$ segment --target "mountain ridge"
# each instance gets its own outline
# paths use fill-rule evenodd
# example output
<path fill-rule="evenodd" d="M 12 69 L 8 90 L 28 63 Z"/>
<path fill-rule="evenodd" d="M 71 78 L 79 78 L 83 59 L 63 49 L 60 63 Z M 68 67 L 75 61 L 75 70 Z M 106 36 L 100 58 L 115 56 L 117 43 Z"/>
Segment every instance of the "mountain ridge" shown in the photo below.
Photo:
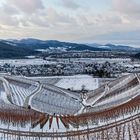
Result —
<path fill-rule="evenodd" d="M 140 52 L 140 49 L 138 48 L 134 48 L 126 45 L 122 45 L 106 44 L 104 45 L 95 43 L 91 44 L 82 44 L 78 43 L 64 42 L 56 40 L 43 40 L 31 38 L 25 38 L 27 39 L 15 40 L 9 39 L 11 40 L 0 40 L 0 58 L 20 58 L 31 55 L 36 55 L 40 53 L 42 53 L 36 50 L 42 49 L 46 50 L 46 51 L 58 49 L 57 52 L 65 51 L 69 52 L 70 51 L 112 51 L 135 52 Z"/>
<path fill-rule="evenodd" d="M 35 54 L 38 53 L 30 49 L 24 48 L 25 47 L 20 48 L 14 45 L 9 44 L 2 41 L 0 41 L 0 58 L 21 58 L 27 56 L 31 54 Z"/>
<path fill-rule="evenodd" d="M 97 51 L 106 51 L 107 49 L 98 48 L 89 46 L 85 44 L 75 43 L 68 42 L 64 42 L 56 40 L 42 40 L 30 38 L 29 39 L 13 40 L 14 41 L 10 40 L 9 39 L 8 43 L 12 43 L 19 47 L 27 47 L 31 49 L 48 49 L 50 47 L 54 47 L 54 48 L 58 47 L 62 47 L 67 49 L 68 51 L 73 50 L 82 50 Z"/>

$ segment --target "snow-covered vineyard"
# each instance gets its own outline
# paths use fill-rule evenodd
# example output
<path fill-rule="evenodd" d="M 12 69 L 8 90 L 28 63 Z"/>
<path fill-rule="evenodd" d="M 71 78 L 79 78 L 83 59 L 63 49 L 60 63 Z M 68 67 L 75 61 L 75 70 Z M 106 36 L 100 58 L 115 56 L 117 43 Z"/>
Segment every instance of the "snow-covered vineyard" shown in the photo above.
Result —
<path fill-rule="evenodd" d="M 5 75 L 0 77 L 0 118 L 1 122 L 0 131 L 0 140 L 42 140 L 60 140 L 58 139 L 66 140 L 113 140 L 139 140 L 140 136 L 140 75 L 136 74 L 131 74 L 117 79 L 107 83 L 99 87 L 96 81 L 93 90 L 87 91 L 88 90 L 79 92 L 68 90 L 63 88 L 63 84 L 65 84 L 67 88 L 71 88 L 68 83 L 72 83 L 72 81 L 67 81 L 67 79 L 62 80 L 58 82 L 54 85 L 49 83 L 43 83 L 37 80 L 33 79 L 32 80 L 24 77 L 18 77 Z M 76 80 L 76 87 L 80 88 Z M 91 84 L 88 88 L 92 89 Z"/>

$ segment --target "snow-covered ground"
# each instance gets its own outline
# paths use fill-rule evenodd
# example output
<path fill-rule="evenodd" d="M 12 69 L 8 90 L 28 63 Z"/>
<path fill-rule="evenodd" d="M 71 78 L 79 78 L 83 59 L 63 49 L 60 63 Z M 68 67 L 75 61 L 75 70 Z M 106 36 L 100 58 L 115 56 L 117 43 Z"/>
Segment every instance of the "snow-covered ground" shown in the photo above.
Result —
<path fill-rule="evenodd" d="M 99 79 L 97 78 L 93 78 L 92 76 L 86 75 L 76 75 L 74 76 L 59 76 L 49 77 L 50 78 L 59 79 L 57 83 L 55 83 L 55 85 L 66 89 L 70 88 L 74 90 L 81 90 L 84 84 L 84 88 L 89 90 L 93 90 L 99 87 Z M 66 98 L 67 99 L 69 98 L 67 96 L 57 95 L 56 95 L 55 91 L 59 90 L 58 89 L 53 87 L 53 91 L 51 88 L 52 88 L 50 85 L 49 89 L 47 88 L 45 88 L 44 93 L 42 92 L 41 91 L 42 86 L 40 86 L 40 87 L 37 91 L 38 97 L 39 97 L 37 101 L 44 101 L 46 104 L 49 100 L 49 104 L 53 106 L 53 104 L 51 103 L 57 103 L 59 101 L 60 103 L 64 102 L 65 104 L 61 107 L 59 103 L 59 105 L 61 108 L 65 106 L 66 108 L 66 106 L 70 107 L 69 103 L 73 105 L 75 104 L 72 102 L 67 102 L 69 101 L 64 99 Z M 53 120 L 51 129 L 49 129 L 49 122 L 46 124 L 42 130 L 39 128 L 39 124 L 36 128 L 32 129 L 30 124 L 28 124 L 25 128 L 15 127 L 12 126 L 12 123 L 8 125 L 3 124 L 2 123 L 0 128 L 15 130 L 25 131 L 38 132 L 64 132 L 66 131 L 66 129 L 62 123 L 63 122 L 59 121 L 60 127 L 58 130 L 56 120 L 55 117 Z M 127 97 L 132 100 L 131 95 L 137 94 L 136 95 L 140 93 L 139 91 L 140 87 L 139 85 L 137 86 L 132 88 L 132 86 L 128 91 L 128 89 L 119 94 L 105 98 L 101 101 L 98 103 L 97 101 L 95 107 L 100 105 L 101 105 L 103 109 L 107 104 L 111 103 L 111 105 L 118 100 L 120 100 Z M 27 86 L 26 88 L 24 83 L 24 88 L 21 86 L 20 88 L 20 83 L 13 81 L 13 83 L 11 82 L 13 84 L 9 84 L 13 87 L 11 87 L 11 91 L 15 91 L 15 95 L 16 94 L 22 98 L 21 94 L 25 97 L 27 93 L 28 95 Z M 113 119 L 108 122 L 99 122 L 96 124 L 89 122 L 89 128 L 93 128 L 101 126 L 107 123 L 111 123 L 114 122 L 114 119 Z M 4 92 L 3 88 L 1 85 L 0 94 L 0 99 L 4 101 L 5 102 L 7 102 L 6 92 Z M 121 82 L 117 82 L 117 84 L 115 84 L 115 89 L 113 90 L 120 89 L 118 88 L 124 85 L 122 83 L 123 81 L 121 78 Z M 123 119 L 132 115 L 134 115 L 134 112 L 131 114 L 123 115 L 116 119 L 115 121 L 118 121 L 119 119 Z M 86 126 L 80 126 L 79 128 L 80 130 L 87 129 Z M 134 76 L 136 75 L 132 75 L 132 77 L 127 77 L 132 81 L 135 77 Z M 109 130 L 111 133 L 113 129 L 115 135 L 116 130 L 115 126 L 114 128 Z M 77 129 L 70 126 L 70 130 L 76 131 Z M 130 126 L 132 130 L 134 128 L 128 123 L 129 124 L 125 126 L 127 127 L 128 125 L 128 129 Z M 124 79 L 125 84 L 128 83 L 125 78 L 125 81 Z M 137 110 L 135 113 L 139 113 L 140 110 Z M 3 137 L 0 133 L 0 138 Z M 41 92 L 41 94 L 38 94 L 38 92 Z M 50 107 L 49 109 L 53 109 L 52 110 L 54 109 Z M 46 94 L 47 95 L 46 99 L 45 99 Z M 17 97 L 16 100 L 19 100 Z M 45 96 L 41 96 L 44 94 Z M 122 125 L 121 128 L 122 129 L 123 129 Z M 129 139 L 129 137 L 125 139 Z M 133 79 L 130 78 L 134 77 Z M 94 110 L 95 112 L 95 108 L 94 107 Z M 126 129 L 125 134 L 127 131 Z M 125 135 L 129 136 L 128 134 Z M 48 77 L 46 78 L 47 80 L 48 78 Z M 49 85 L 50 84 L 46 85 L 49 86 Z M 133 87 L 135 85 L 134 83 Z M 58 108 L 58 105 L 56 104 L 57 106 Z M 47 106 L 44 107 L 47 108 Z M 37 106 L 39 105 L 38 103 Z M 99 112 L 99 107 L 98 110 Z"/>
<path fill-rule="evenodd" d="M 76 75 L 74 76 L 70 76 L 61 78 L 58 82 L 59 83 L 54 84 L 57 86 L 65 89 L 80 90 L 81 90 L 83 86 L 86 90 L 93 90 L 97 88 L 98 88 L 98 78 L 93 78 L 92 76 L 86 75 Z"/>
<path fill-rule="evenodd" d="M 36 80 L 41 82 L 42 83 L 48 83 L 65 89 L 77 90 L 81 90 L 84 85 L 84 88 L 87 90 L 93 90 L 99 87 L 99 78 L 93 78 L 92 76 L 88 75 L 76 75 L 72 76 L 57 76 L 41 77 L 30 77 L 30 79 Z"/>
<path fill-rule="evenodd" d="M 6 91 L 0 91 L 0 99 L 4 101 L 6 103 L 10 104 L 9 99 L 8 101 L 7 96 L 5 92 Z"/>
<path fill-rule="evenodd" d="M 71 87 L 70 85 L 67 84 L 68 86 L 73 88 L 72 86 L 75 86 L 75 84 L 73 84 L 75 80 L 76 81 L 79 82 L 79 78 L 85 85 L 86 82 L 86 87 L 88 83 L 88 87 L 92 87 L 88 90 L 93 90 L 99 87 L 104 84 L 113 81 L 111 80 L 116 80 L 113 78 L 95 78 L 89 75 L 75 75 L 73 76 L 51 76 L 43 77 L 45 76 L 41 77 L 25 77 L 32 80 L 39 81 L 44 84 L 49 84 L 54 85 L 59 87 L 59 86 L 66 89 L 68 88 L 64 86 L 66 86 L 66 84 L 65 82 L 63 86 L 61 83 L 63 80 L 64 82 L 64 78 L 67 82 L 69 78 L 70 81 L 71 79 L 71 85 L 72 83 Z M 82 83 L 80 86 L 79 84 L 81 83 L 78 83 L 78 85 L 80 88 L 81 91 Z M 127 75 L 130 73 L 125 74 Z M 75 79 L 78 78 L 78 80 Z M 58 82 L 59 84 L 59 85 L 57 84 Z"/>
<path fill-rule="evenodd" d="M 79 128 L 75 128 L 71 127 L 70 128 L 69 130 L 66 129 L 61 122 L 59 124 L 60 128 L 56 130 L 57 126 L 55 119 L 52 124 L 52 128 L 50 130 L 48 124 L 42 129 L 39 128 L 39 125 L 33 129 L 28 124 L 27 126 L 22 128 L 20 127 L 16 127 L 12 126 L 12 124 L 7 125 L 1 124 L 1 128 L 18 131 L 30 132 L 42 132 L 45 134 L 49 133 L 50 132 L 57 132 L 57 133 L 61 132 L 74 131 L 86 130 L 87 128 L 91 129 L 90 128 L 97 130 L 102 126 L 107 125 L 114 122 L 114 120 L 107 121 L 105 122 L 99 121 L 94 123 L 94 124 L 86 126 L 79 126 Z M 120 131 L 120 133 L 119 139 L 127 140 L 131 139 L 134 140 L 137 138 L 135 137 L 140 135 L 139 134 L 134 132 L 138 132 L 140 131 L 136 131 L 136 126 L 138 122 L 138 118 L 134 120 L 136 121 L 134 122 L 133 120 L 133 123 L 128 121 L 128 122 L 117 127 L 113 127 L 106 130 L 104 134 L 109 134 L 109 139 L 112 139 L 112 135 L 115 140 L 117 135 Z M 47 140 L 52 140 L 51 136 L 50 138 L 44 137 L 39 137 L 37 134 L 35 137 L 21 136 L 20 137 L 15 135 L 12 136 L 10 135 L 0 133 L 0 136 L 1 140 L 6 140 L 10 139 L 11 140 L 11 138 L 17 140 L 22 139 L 26 139 Z M 91 140 L 94 138 L 95 140 L 99 139 L 101 140 L 102 138 L 102 130 L 101 132 L 89 133 L 89 138 L 87 138 L 87 134 L 81 135 L 78 137 L 81 138 L 83 140 L 82 138 L 84 137 L 84 140 Z M 129 115 L 125 115 L 125 117 L 123 116 L 120 117 L 116 120 L 115 121 L 119 121 L 124 122 L 120 120 L 123 120 L 124 118 L 128 118 L 131 116 Z M 65 140 L 69 139 L 66 137 L 62 137 L 64 138 L 58 137 L 60 138 L 52 138 L 55 140 Z M 77 140 L 77 136 L 73 137 L 71 137 Z M 119 131 L 117 131 L 118 129 L 116 128 L 119 128 Z M 124 136 L 121 134 L 124 133 Z M 135 115 L 135 113 L 132 114 Z M 48 135 L 49 137 L 49 134 Z"/>
<path fill-rule="evenodd" d="M 55 63 L 53 62 L 52 62 L 40 59 L 2 59 L 4 60 L 0 60 L 0 65 L 4 65 L 6 63 L 11 65 L 20 66 L 33 65 L 37 65 L 46 64 Z"/>
<path fill-rule="evenodd" d="M 110 63 L 116 63 L 125 62 L 129 62 L 132 60 L 129 58 L 71 58 L 70 61 L 74 62 L 78 62 L 91 63 L 95 62 L 100 63 L 105 63 L 107 61 Z M 66 60 L 68 59 L 56 59 L 60 62 L 62 62 L 66 61 L 67 62 Z"/>

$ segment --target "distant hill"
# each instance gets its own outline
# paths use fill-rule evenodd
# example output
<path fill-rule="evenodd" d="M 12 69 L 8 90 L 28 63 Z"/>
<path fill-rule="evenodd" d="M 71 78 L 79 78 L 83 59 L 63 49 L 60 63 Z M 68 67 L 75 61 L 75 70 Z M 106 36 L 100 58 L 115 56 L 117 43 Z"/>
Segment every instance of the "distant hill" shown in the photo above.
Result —
<path fill-rule="evenodd" d="M 133 58 L 140 59 L 140 52 L 138 53 L 136 53 L 136 54 L 131 57 Z"/>
<path fill-rule="evenodd" d="M 54 53 L 57 48 L 57 52 L 64 50 L 65 51 L 119 51 L 132 52 L 136 51 L 136 52 L 140 51 L 140 49 L 137 49 L 129 46 L 121 45 L 107 44 L 103 45 L 94 43 L 95 44 L 82 44 L 66 42 L 62 42 L 55 40 L 45 40 L 47 41 L 31 38 L 26 38 L 28 39 L 14 40 L 0 40 L 0 58 L 22 58 L 25 56 L 34 55 L 36 55 L 42 52 L 37 52 L 38 49 L 47 51 L 52 50 L 50 51 L 54 50 Z"/>
<path fill-rule="evenodd" d="M 111 51 L 120 51 L 127 52 L 136 51 L 140 51 L 140 49 L 138 48 L 136 48 L 124 45 L 120 45 L 108 44 L 103 45 L 99 44 L 94 44 L 96 43 L 92 44 L 88 44 L 91 46 L 104 49 L 107 49 Z"/>
<path fill-rule="evenodd" d="M 26 47 L 32 49 L 47 49 L 52 48 L 50 49 L 54 48 L 54 49 L 59 47 L 60 48 L 64 48 L 68 51 L 76 50 L 79 51 L 77 50 L 81 51 L 85 50 L 94 51 L 104 51 L 109 49 L 105 49 L 93 47 L 83 44 L 73 43 L 66 42 L 62 42 L 55 40 L 51 40 L 43 41 L 43 40 L 28 38 L 30 39 L 14 40 L 10 40 L 9 43 L 12 43 L 16 45 L 17 46 L 22 47 Z"/>
<path fill-rule="evenodd" d="M 37 49 L 45 49 L 51 50 L 59 48 L 60 51 L 64 49 L 67 51 L 86 51 L 84 50 L 91 51 L 105 51 L 108 49 L 97 48 L 93 47 L 83 44 L 72 43 L 66 42 L 62 42 L 54 40 L 43 41 L 43 40 L 28 38 L 30 39 L 14 40 L 0 40 L 0 58 L 24 58 L 25 56 L 36 55 L 42 52 L 37 52 Z"/>
<path fill-rule="evenodd" d="M 22 47 L 22 48 L 16 46 L 9 43 L 7 43 L 4 41 L 0 41 L 0 58 L 21 58 L 25 56 L 32 55 L 30 54 L 35 54 L 36 52 L 32 50 Z"/>

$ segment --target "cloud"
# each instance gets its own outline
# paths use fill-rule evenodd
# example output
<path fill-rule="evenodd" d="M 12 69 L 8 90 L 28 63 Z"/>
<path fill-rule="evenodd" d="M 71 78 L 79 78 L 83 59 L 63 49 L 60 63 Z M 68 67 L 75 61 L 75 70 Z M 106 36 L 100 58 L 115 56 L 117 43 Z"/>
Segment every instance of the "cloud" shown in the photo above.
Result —
<path fill-rule="evenodd" d="M 17 15 L 18 14 L 18 10 L 13 6 L 11 5 L 3 4 L 0 8 L 3 13 L 4 11 L 5 15 L 7 14 L 8 15 L 12 15 L 10 16 L 14 15 Z"/>
<path fill-rule="evenodd" d="M 30 14 L 42 9 L 44 9 L 44 6 L 41 0 L 7 0 L 7 3 L 11 5 L 12 4 L 13 5 L 21 11 L 25 13 Z"/>
<path fill-rule="evenodd" d="M 140 13 L 139 15 L 140 11 L 140 3 L 136 0 L 128 0 L 130 1 L 126 0 L 113 0 L 113 9 L 117 12 L 127 17 L 128 18 L 133 18 L 138 20 L 139 17 L 140 19 Z"/>
<path fill-rule="evenodd" d="M 16 26 L 17 28 L 22 25 L 23 26 L 29 26 L 29 20 L 31 16 L 32 18 L 32 15 L 40 16 L 41 14 L 41 12 L 39 12 L 44 10 L 44 6 L 41 0 L 22 0 L 24 1 L 16 0 L 6 0 L 5 2 L 0 5 L 0 25 L 5 27 L 8 26 Z M 37 21 L 37 16 L 36 19 Z"/>
<path fill-rule="evenodd" d="M 18 26 L 19 23 L 17 18 L 5 15 L 6 14 L 0 14 L 0 24 L 4 26 Z"/>
<path fill-rule="evenodd" d="M 140 14 L 139 16 L 140 10 L 140 4 L 135 1 L 137 0 L 129 0 L 128 4 L 128 0 L 112 0 L 110 4 L 110 8 L 103 11 L 97 12 L 96 9 L 91 9 L 93 8 L 87 9 L 83 8 L 84 6 L 77 0 L 58 0 L 62 5 L 58 7 L 56 3 L 49 0 L 49 2 L 38 0 L 5 0 L 6 2 L 0 6 L 0 26 L 3 30 L 2 29 L 0 33 L 0 37 L 5 36 L 10 37 L 8 36 L 19 37 L 32 37 L 46 39 L 75 40 L 85 40 L 102 39 L 107 35 L 109 39 L 110 37 L 119 39 L 119 36 L 126 39 L 124 32 L 131 33 L 132 30 L 139 30 L 140 28 Z M 133 39 L 138 36 L 133 34 Z M 115 32 L 119 32 L 116 35 Z M 112 1 L 114 2 L 112 6 Z M 121 32 L 123 35 L 121 36 Z"/>
<path fill-rule="evenodd" d="M 0 24 L 3 26 L 18 26 L 19 23 L 17 17 L 16 18 L 17 12 L 17 10 L 13 7 L 5 4 L 1 6 L 0 7 Z"/>
<path fill-rule="evenodd" d="M 75 9 L 74 10 L 79 8 L 81 6 L 77 3 L 76 2 L 75 0 L 61 0 L 62 3 L 64 7 L 71 9 Z"/>
<path fill-rule="evenodd" d="M 100 35 L 97 37 L 95 38 L 98 38 L 100 40 L 139 40 L 140 32 L 140 30 L 135 30 L 137 31 L 132 30 L 132 31 L 118 32 L 113 32 L 101 35 Z"/>
<path fill-rule="evenodd" d="M 57 27 L 60 28 L 60 26 L 66 26 L 70 24 L 72 24 L 76 22 L 74 17 L 71 16 L 67 14 L 60 12 L 56 11 L 54 8 L 50 7 L 48 7 L 45 12 L 42 11 L 41 13 L 39 12 L 28 17 L 26 16 L 27 17 L 23 19 L 25 24 L 27 20 L 28 24 L 30 21 L 30 25 L 35 25 L 42 28 L 46 28 L 51 27 L 49 28 L 53 27 Z"/>

